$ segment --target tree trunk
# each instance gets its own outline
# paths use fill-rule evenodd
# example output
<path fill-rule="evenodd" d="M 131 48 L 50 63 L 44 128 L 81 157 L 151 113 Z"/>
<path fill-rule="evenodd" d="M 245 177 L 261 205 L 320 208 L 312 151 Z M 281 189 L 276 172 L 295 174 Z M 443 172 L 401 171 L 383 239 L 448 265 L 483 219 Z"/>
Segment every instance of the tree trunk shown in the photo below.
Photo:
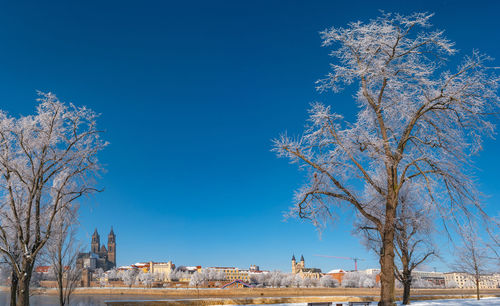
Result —
<path fill-rule="evenodd" d="M 14 270 L 11 273 L 11 278 L 10 297 L 10 306 L 16 306 L 16 300 L 18 289 L 18 279 L 17 275 Z"/>
<path fill-rule="evenodd" d="M 378 306 L 393 306 L 394 304 L 395 283 L 394 268 L 394 249 L 393 240 L 391 237 L 391 242 L 384 245 L 383 250 L 384 251 L 380 259 L 381 271 L 380 277 L 381 287 L 381 298 Z"/>
<path fill-rule="evenodd" d="M 480 282 L 479 278 L 476 278 L 476 290 L 477 300 L 480 300 Z"/>
<path fill-rule="evenodd" d="M 17 306 L 29 306 L 29 290 L 32 271 L 30 269 L 24 273 L 22 278 L 19 281 L 19 286 L 17 298 Z"/>
<path fill-rule="evenodd" d="M 395 255 L 394 246 L 394 242 L 395 230 L 394 226 L 397 200 L 390 194 L 386 206 L 386 218 L 382 238 L 382 245 L 380 257 L 381 275 L 380 273 L 381 291 L 381 297 L 378 306 L 392 306 L 396 304 L 394 302 L 395 298 L 395 290 L 394 259 Z"/>
<path fill-rule="evenodd" d="M 410 304 L 410 297 L 411 281 L 408 279 L 403 281 L 403 298 L 402 303 L 403 305 L 407 305 Z"/>
<path fill-rule="evenodd" d="M 64 291 L 62 275 L 61 277 L 59 274 L 58 279 L 58 290 L 60 306 L 64 306 L 65 305 L 64 296 Z"/>

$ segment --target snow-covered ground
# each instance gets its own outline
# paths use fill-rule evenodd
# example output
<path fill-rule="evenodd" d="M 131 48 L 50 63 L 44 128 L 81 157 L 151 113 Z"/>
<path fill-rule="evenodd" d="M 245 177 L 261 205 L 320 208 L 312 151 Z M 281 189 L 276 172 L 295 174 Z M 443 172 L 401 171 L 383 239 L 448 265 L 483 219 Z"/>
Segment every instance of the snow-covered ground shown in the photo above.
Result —
<path fill-rule="evenodd" d="M 464 306 L 487 305 L 500 305 L 500 298 L 483 298 L 479 301 L 475 299 L 457 299 L 441 300 L 419 301 L 412 302 L 411 305 L 416 306 L 426 306 L 430 305 L 435 306 L 457 306 L 459 305 Z"/>
<path fill-rule="evenodd" d="M 412 306 L 471 306 L 475 306 L 479 305 L 482 306 L 486 306 L 486 305 L 490 306 L 500 305 L 500 298 L 494 297 L 496 298 L 483 298 L 478 301 L 475 299 L 457 299 L 439 300 L 419 301 L 415 301 L 410 304 Z M 307 303 L 290 303 L 288 304 L 269 304 L 275 306 L 307 306 Z M 346 302 L 332 302 L 332 305 L 340 304 L 345 305 L 349 304 Z M 373 301 L 372 304 L 374 306 L 377 304 Z M 256 305 L 249 305 L 252 306 L 263 306 L 254 304 Z M 396 305 L 401 305 L 400 301 Z"/>

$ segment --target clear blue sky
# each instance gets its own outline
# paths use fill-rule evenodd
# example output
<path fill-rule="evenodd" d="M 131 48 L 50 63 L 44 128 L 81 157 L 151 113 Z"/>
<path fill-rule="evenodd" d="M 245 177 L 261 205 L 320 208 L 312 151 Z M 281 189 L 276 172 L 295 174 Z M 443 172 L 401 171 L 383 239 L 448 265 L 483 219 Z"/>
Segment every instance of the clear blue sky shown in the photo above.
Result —
<path fill-rule="evenodd" d="M 378 15 L 378 10 L 405 13 L 420 11 L 436 12 L 433 23 L 445 31 L 461 51 L 470 52 L 474 47 L 499 59 L 499 2 L 495 1 L 229 1 L 3 1 L 0 5 L 0 107 L 12 114 L 30 114 L 34 108 L 35 90 L 55 92 L 61 99 L 88 106 L 102 114 L 99 122 L 111 144 L 100 157 L 108 170 L 100 183 L 106 190 L 82 204 L 80 237 L 86 244 L 96 226 L 104 240 L 112 225 L 117 236 L 117 256 L 119 265 L 151 260 L 162 261 L 172 260 L 176 265 L 229 266 L 247 267 L 255 263 L 263 268 L 290 271 L 290 256 L 304 254 L 307 265 L 329 270 L 335 268 L 352 268 L 352 262 L 313 257 L 313 253 L 367 258 L 359 268 L 377 267 L 377 261 L 351 235 L 352 212 L 345 209 L 335 227 L 326 230 L 320 239 L 311 224 L 295 220 L 283 221 L 283 214 L 291 204 L 293 191 L 303 183 L 302 173 L 283 159 L 277 159 L 270 149 L 272 139 L 285 130 L 296 135 L 302 130 L 309 102 L 319 100 L 333 105 L 337 112 L 351 116 L 356 109 L 348 92 L 340 95 L 318 94 L 314 89 L 314 82 L 328 71 L 328 50 L 320 47 L 319 31 L 330 26 L 345 26 L 349 21 L 365 20 Z M 499 200 L 500 144 L 488 139 L 478 161 L 481 190 L 488 195 L 489 211 L 497 214 Z M 444 264 L 437 262 L 429 265 L 444 269 Z"/>

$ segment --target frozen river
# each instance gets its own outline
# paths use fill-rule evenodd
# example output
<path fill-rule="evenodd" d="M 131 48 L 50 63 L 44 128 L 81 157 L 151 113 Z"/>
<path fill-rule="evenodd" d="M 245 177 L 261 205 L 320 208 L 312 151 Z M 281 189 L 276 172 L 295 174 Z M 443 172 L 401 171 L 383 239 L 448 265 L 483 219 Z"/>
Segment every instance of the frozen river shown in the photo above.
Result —
<path fill-rule="evenodd" d="M 102 295 L 73 295 L 71 298 L 71 305 L 77 306 L 92 305 L 107 305 L 103 302 L 110 300 L 154 300 L 159 298 L 156 296 L 124 295 Z M 30 298 L 30 305 L 35 306 L 51 306 L 59 304 L 57 296 L 51 295 L 35 295 Z M 4 291 L 0 293 L 0 305 L 9 305 L 10 299 L 9 301 L 10 294 Z"/>

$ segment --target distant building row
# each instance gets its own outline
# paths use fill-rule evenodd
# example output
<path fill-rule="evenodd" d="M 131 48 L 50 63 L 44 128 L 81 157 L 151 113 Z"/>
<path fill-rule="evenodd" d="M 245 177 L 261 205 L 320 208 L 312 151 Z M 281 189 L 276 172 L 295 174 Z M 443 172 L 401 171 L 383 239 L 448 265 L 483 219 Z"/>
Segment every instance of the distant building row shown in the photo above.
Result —
<path fill-rule="evenodd" d="M 444 273 L 440 272 L 413 271 L 412 275 L 415 283 L 420 280 L 426 281 L 433 285 L 437 286 L 455 288 L 475 288 L 474 277 L 469 274 L 461 272 L 448 272 Z M 323 273 L 319 268 L 306 268 L 304 258 L 302 255 L 298 263 L 293 255 L 291 261 L 293 274 L 298 274 L 303 278 L 314 278 L 318 279 L 325 274 L 330 276 L 341 283 L 346 271 L 340 270 L 333 270 L 327 273 Z M 482 275 L 479 282 L 480 289 L 489 289 L 500 288 L 500 273 Z M 380 271 L 379 269 L 370 269 L 363 271 L 359 271 L 375 276 L 376 282 L 380 281 L 379 275 Z"/>
<path fill-rule="evenodd" d="M 182 272 L 183 277 L 179 278 L 178 281 L 185 282 L 189 282 L 190 276 L 196 272 L 202 273 L 202 266 L 184 266 L 176 267 L 171 261 L 167 262 L 155 262 L 151 261 L 147 262 L 137 263 L 132 265 L 119 267 L 117 270 L 124 270 L 137 269 L 143 272 L 155 274 L 159 279 L 157 280 L 170 281 L 171 274 L 175 271 Z M 235 267 L 207 267 L 205 269 L 223 273 L 224 281 L 229 281 L 240 280 L 244 282 L 250 282 L 251 275 L 270 272 L 268 271 L 261 271 L 258 265 L 251 265 L 249 269 L 242 269 Z"/>
<path fill-rule="evenodd" d="M 111 228 L 106 247 L 100 243 L 100 237 L 96 229 L 92 236 L 90 253 L 78 253 L 77 264 L 82 270 L 81 286 L 89 286 L 93 280 L 93 274 L 98 270 L 107 271 L 116 268 L 116 236 Z M 171 261 L 165 262 L 155 262 L 151 261 L 117 268 L 118 271 L 129 270 L 137 270 L 154 275 L 155 281 L 164 282 L 171 282 L 173 275 L 178 282 L 189 282 L 192 275 L 197 272 L 202 273 L 201 266 L 188 267 L 184 266 L 176 267 Z M 412 274 L 415 286 L 420 281 L 424 281 L 435 286 L 454 288 L 475 288 L 474 278 L 469 274 L 458 272 L 450 272 L 446 273 L 436 272 L 414 271 Z M 209 267 L 204 269 L 218 274 L 220 281 L 239 281 L 250 283 L 252 277 L 270 271 L 261 271 L 258 266 L 253 265 L 248 269 L 241 269 L 234 267 Z M 315 268 L 307 268 L 303 255 L 298 262 L 292 255 L 291 263 L 292 273 L 299 275 L 304 279 L 310 278 L 319 279 L 325 275 L 329 275 L 341 284 L 344 277 L 347 272 L 342 270 L 333 270 L 327 273 L 322 273 L 321 269 Z M 487 289 L 500 288 L 500 273 L 481 276 L 480 289 Z M 369 269 L 362 272 L 372 276 L 378 284 L 380 269 Z M 37 273 L 48 273 L 49 267 L 37 267 Z M 179 272 L 177 276 L 172 272 Z"/>

